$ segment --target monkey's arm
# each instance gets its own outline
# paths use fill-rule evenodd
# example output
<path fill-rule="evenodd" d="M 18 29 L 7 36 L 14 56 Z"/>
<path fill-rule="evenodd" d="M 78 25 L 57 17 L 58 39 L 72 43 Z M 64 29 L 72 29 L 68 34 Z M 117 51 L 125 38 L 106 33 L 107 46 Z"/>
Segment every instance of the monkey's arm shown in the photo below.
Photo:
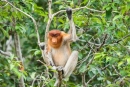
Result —
<path fill-rule="evenodd" d="M 71 8 L 67 8 L 66 11 L 69 21 L 70 27 L 69 33 L 70 35 L 70 40 L 76 42 L 74 41 L 78 40 L 78 38 L 76 34 L 76 30 L 73 20 L 72 13 L 72 9 Z"/>
<path fill-rule="evenodd" d="M 42 54 L 44 57 L 44 61 L 45 61 L 47 65 L 51 65 L 54 66 L 54 63 L 52 59 L 51 49 L 49 45 L 47 45 L 43 42 L 39 44 L 40 47 L 43 53 Z"/>

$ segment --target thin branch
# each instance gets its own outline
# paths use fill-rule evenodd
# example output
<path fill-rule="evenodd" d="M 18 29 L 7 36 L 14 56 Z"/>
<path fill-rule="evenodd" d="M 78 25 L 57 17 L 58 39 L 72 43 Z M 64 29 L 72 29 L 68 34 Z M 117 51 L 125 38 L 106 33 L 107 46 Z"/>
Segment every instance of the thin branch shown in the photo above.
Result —
<path fill-rule="evenodd" d="M 102 71 L 106 69 L 110 64 L 106 65 L 105 67 L 101 68 Z"/>
<path fill-rule="evenodd" d="M 101 11 L 89 8 L 87 6 L 83 6 L 83 7 L 72 9 L 72 11 L 77 11 L 83 9 L 87 9 L 94 12 L 104 13 L 106 11 Z M 61 10 L 57 12 L 52 15 L 52 18 L 58 14 L 61 13 L 66 12 L 66 10 Z"/>
<path fill-rule="evenodd" d="M 102 44 L 98 44 L 88 41 L 89 44 L 94 45 L 97 47 L 100 47 L 101 45 Z"/>
<path fill-rule="evenodd" d="M 83 7 L 73 9 L 73 11 L 75 11 L 83 9 L 87 9 L 94 12 L 104 13 L 106 11 L 102 11 L 94 9 L 88 8 L 87 6 L 83 6 Z"/>
<path fill-rule="evenodd" d="M 52 13 L 52 18 L 60 13 L 66 12 L 66 10 L 61 10 L 57 12 L 53 14 Z"/>
<path fill-rule="evenodd" d="M 124 37 L 117 41 L 115 42 L 118 43 L 123 40 L 130 36 L 130 34 L 129 34 L 125 36 Z"/>
<path fill-rule="evenodd" d="M 88 6 L 90 4 L 90 0 L 89 0 L 86 6 Z"/>
<path fill-rule="evenodd" d="M 7 6 L 8 4 L 7 2 L 5 5 L 1 6 L 0 7 L 1 8 L 3 8 Z"/>
<path fill-rule="evenodd" d="M 32 83 L 31 87 L 34 87 L 34 84 L 37 79 L 39 76 L 38 74 L 34 79 Z"/>
<path fill-rule="evenodd" d="M 87 60 L 89 60 L 87 59 L 91 56 L 90 53 L 91 55 L 91 50 L 90 50 L 87 56 L 83 59 L 79 61 L 77 65 L 79 65 Z"/>
<path fill-rule="evenodd" d="M 119 72 L 117 70 L 113 64 L 112 66 L 113 68 L 118 75 L 121 76 Z"/>
<path fill-rule="evenodd" d="M 87 69 L 88 67 L 92 62 L 94 58 L 93 56 L 92 58 L 88 63 L 86 66 Z"/>
<path fill-rule="evenodd" d="M 85 73 L 83 73 L 82 76 L 82 81 L 83 87 L 86 87 L 85 81 L 86 83 L 85 77 Z"/>
<path fill-rule="evenodd" d="M 50 25 L 53 18 L 52 17 L 51 9 L 52 1 L 53 0 L 48 0 L 48 16 L 49 18 L 46 26 L 45 37 L 45 43 L 47 43 L 47 34 L 49 31 Z"/>
<path fill-rule="evenodd" d="M 6 0 L 2 0 L 6 2 L 14 8 L 20 12 L 24 14 L 30 18 L 31 18 L 34 24 L 35 28 L 37 34 L 38 44 L 40 43 L 40 37 L 38 31 L 37 24 L 34 18 L 30 15 L 26 13 L 20 9 L 14 6 L 13 4 Z"/>
<path fill-rule="evenodd" d="M 43 64 L 46 68 L 47 79 L 48 77 L 49 79 L 49 73 L 48 75 L 49 70 L 46 64 L 40 60 L 36 60 L 39 62 Z"/>
<path fill-rule="evenodd" d="M 10 57 L 11 55 L 11 53 L 9 52 L 5 52 L 1 50 L 0 49 L 0 54 L 2 54 L 2 55 Z"/>
<path fill-rule="evenodd" d="M 88 48 L 89 46 L 91 50 L 92 49 L 93 52 L 96 53 L 96 50 L 91 47 L 93 46 L 89 45 L 91 44 L 87 42 Z"/>
<path fill-rule="evenodd" d="M 105 43 L 107 39 L 107 34 L 105 34 L 103 41 L 99 48 L 97 50 L 99 51 L 101 48 Z"/>
<path fill-rule="evenodd" d="M 88 80 L 86 84 L 86 87 L 95 77 L 99 74 L 95 74 L 92 78 L 91 76 L 91 79 Z"/>

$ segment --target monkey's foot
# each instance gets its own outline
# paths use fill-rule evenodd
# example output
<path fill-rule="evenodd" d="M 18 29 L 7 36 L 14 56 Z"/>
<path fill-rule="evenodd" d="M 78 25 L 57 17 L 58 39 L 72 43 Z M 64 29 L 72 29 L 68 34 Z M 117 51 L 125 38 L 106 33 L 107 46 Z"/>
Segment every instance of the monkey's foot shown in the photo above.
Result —
<path fill-rule="evenodd" d="M 63 66 L 58 66 L 57 69 L 58 71 L 62 71 L 63 70 Z"/>
<path fill-rule="evenodd" d="M 62 76 L 64 73 L 64 67 L 62 66 L 58 66 L 57 69 L 58 73 L 59 71 L 62 72 Z"/>

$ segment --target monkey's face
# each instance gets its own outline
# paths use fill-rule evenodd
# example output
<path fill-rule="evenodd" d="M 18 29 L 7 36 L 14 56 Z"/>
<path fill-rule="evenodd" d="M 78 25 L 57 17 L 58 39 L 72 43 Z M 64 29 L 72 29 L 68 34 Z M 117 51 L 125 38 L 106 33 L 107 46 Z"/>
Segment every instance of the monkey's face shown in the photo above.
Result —
<path fill-rule="evenodd" d="M 51 30 L 48 35 L 48 39 L 49 39 L 51 44 L 53 45 L 57 45 L 61 44 L 62 40 L 62 38 L 61 31 L 57 30 Z"/>

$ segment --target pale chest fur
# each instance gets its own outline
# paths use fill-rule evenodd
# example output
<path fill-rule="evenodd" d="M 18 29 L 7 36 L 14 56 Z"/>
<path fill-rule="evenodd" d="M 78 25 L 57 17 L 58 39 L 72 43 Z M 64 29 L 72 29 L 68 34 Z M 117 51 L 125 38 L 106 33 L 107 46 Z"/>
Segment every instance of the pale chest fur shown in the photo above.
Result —
<path fill-rule="evenodd" d="M 66 63 L 71 53 L 70 47 L 69 43 L 65 43 L 67 44 L 62 44 L 61 47 L 54 49 L 55 48 L 50 49 L 52 50 L 52 58 L 56 66 L 65 66 Z"/>

